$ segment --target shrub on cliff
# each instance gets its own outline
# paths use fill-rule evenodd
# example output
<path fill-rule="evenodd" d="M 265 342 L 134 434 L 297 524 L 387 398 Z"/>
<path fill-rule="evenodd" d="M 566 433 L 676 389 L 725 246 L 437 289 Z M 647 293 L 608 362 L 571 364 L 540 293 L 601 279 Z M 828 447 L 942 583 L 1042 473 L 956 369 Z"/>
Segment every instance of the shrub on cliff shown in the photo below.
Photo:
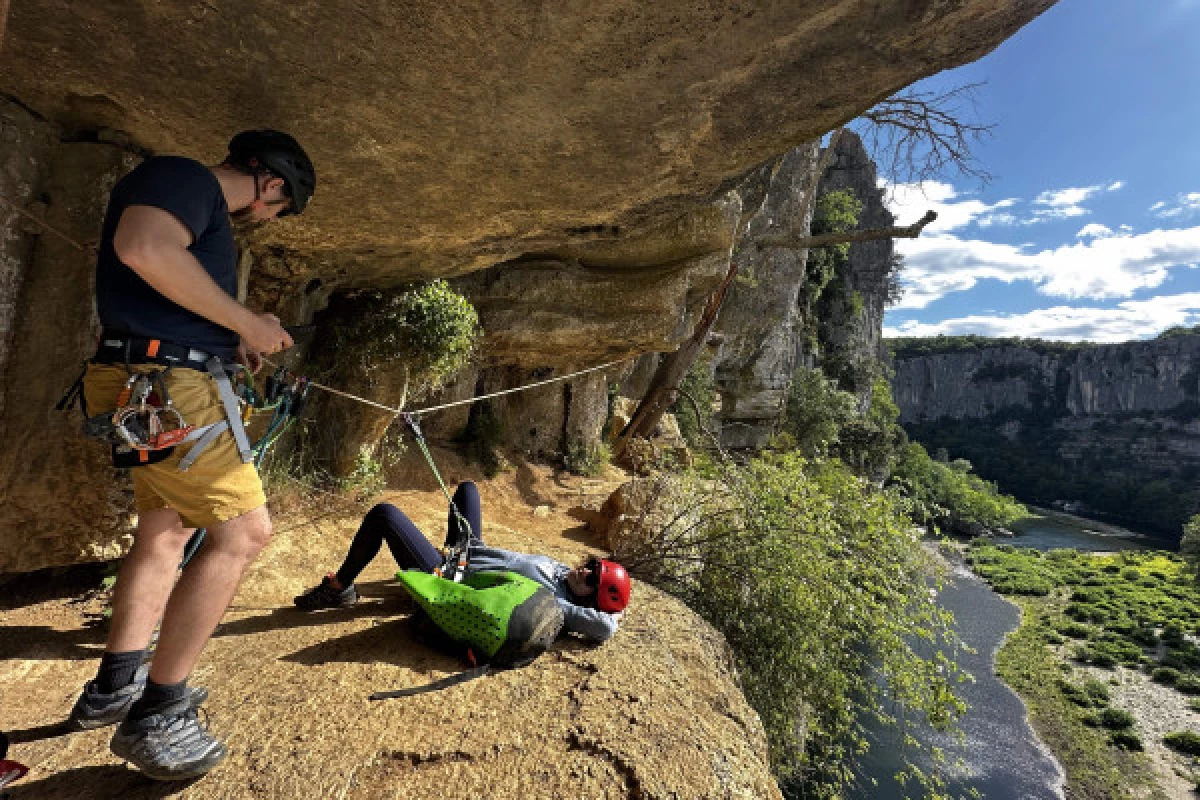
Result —
<path fill-rule="evenodd" d="M 1000 494 L 994 485 L 973 474 L 969 462 L 960 460 L 947 464 L 935 461 L 920 443 L 911 442 L 900 449 L 892 469 L 891 481 L 902 488 L 913 500 L 917 521 L 948 533 L 960 532 L 969 533 L 981 526 L 985 528 L 1003 527 L 1029 514 L 1024 506 L 1009 496 Z"/>
<path fill-rule="evenodd" d="M 952 655 L 958 646 L 949 615 L 937 607 L 931 592 L 932 566 L 909 522 L 906 502 L 893 490 L 881 491 L 836 461 L 812 461 L 792 453 L 760 458 L 743 467 L 726 466 L 721 481 L 695 483 L 696 500 L 688 506 L 707 510 L 703 514 L 681 514 L 651 535 L 653 539 L 628 566 L 680 596 L 725 635 L 736 657 L 745 695 L 765 723 L 775 775 L 807 797 L 836 796 L 852 779 L 853 758 L 867 746 L 859 727 L 865 715 L 896 723 L 892 709 L 903 707 L 908 718 L 923 717 L 940 730 L 949 728 L 964 708 L 953 692 L 960 675 L 952 659 L 928 646 L 931 642 Z M 906 774 L 939 795 L 939 779 L 910 764 Z"/>

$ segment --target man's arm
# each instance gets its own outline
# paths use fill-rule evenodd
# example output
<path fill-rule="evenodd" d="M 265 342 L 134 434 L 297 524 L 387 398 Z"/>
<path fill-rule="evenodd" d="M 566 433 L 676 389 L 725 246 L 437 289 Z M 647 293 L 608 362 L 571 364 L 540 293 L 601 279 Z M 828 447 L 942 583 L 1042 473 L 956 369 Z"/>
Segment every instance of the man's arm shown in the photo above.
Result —
<path fill-rule="evenodd" d="M 618 615 L 610 614 L 599 610 L 583 607 L 559 598 L 559 605 L 564 613 L 564 627 L 567 631 L 580 634 L 587 639 L 597 643 L 606 641 L 614 635 L 618 628 L 620 619 Z"/>
<path fill-rule="evenodd" d="M 247 350 L 258 353 L 274 353 L 292 346 L 292 340 L 273 315 L 253 313 L 219 287 L 200 263 L 187 249 L 192 244 L 192 234 L 185 224 L 171 213 L 153 206 L 131 205 L 123 212 L 114 235 L 113 244 L 117 256 L 159 293 L 182 306 L 240 335 Z"/>

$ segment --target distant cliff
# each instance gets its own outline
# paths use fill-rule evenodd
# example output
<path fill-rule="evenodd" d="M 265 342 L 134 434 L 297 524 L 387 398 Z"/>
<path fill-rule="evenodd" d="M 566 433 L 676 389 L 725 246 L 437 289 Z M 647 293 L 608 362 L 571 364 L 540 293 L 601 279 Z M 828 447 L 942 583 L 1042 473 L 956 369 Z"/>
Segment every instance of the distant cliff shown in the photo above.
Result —
<path fill-rule="evenodd" d="M 1078 502 L 1093 513 L 1121 521 L 1137 529 L 1177 537 L 1183 521 L 1200 510 L 1200 335 L 1187 334 L 1113 345 L 1086 345 L 1023 340 L 990 340 L 979 337 L 892 340 L 894 364 L 893 391 L 905 430 L 933 452 L 944 447 L 950 457 L 967 457 L 981 475 L 998 482 L 1002 489 L 1032 503 Z"/>

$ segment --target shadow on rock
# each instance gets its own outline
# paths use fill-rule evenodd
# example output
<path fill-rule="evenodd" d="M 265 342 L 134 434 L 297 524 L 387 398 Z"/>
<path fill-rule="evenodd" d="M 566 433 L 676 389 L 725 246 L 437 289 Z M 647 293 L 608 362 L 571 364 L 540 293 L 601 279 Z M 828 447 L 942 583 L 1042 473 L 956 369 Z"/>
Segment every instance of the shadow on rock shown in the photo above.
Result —
<path fill-rule="evenodd" d="M 381 623 L 368 629 L 311 645 L 281 658 L 281 660 L 312 666 L 335 662 L 376 663 L 383 662 L 420 671 L 434 669 L 452 672 L 463 667 L 460 660 L 440 652 L 422 639 L 418 626 L 409 617 Z"/>
<path fill-rule="evenodd" d="M 66 770 L 42 779 L 16 785 L 10 791 L 12 800 L 92 800 L 96 798 L 122 798 L 126 800 L 147 800 L 175 796 L 202 779 L 172 782 L 153 781 L 130 767 L 113 765 L 95 765 Z"/>
<path fill-rule="evenodd" d="M 107 633 L 101 628 L 96 627 L 68 630 L 60 630 L 44 626 L 16 626 L 4 626 L 0 642 L 0 661 L 16 659 L 61 660 L 82 660 L 99 658 L 104 645 Z"/>

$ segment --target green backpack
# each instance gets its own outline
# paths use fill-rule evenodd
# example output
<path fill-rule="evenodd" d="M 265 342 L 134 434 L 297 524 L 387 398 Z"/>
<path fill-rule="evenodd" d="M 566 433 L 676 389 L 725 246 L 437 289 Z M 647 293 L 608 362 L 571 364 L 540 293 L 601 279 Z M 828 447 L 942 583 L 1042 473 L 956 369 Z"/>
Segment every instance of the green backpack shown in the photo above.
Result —
<path fill-rule="evenodd" d="M 397 578 L 437 628 L 454 641 L 470 649 L 478 662 L 504 669 L 525 666 L 546 650 L 558 635 L 564 623 L 564 616 L 553 593 L 534 581 L 513 572 L 501 571 L 478 572 L 467 575 L 461 583 L 414 570 L 397 572 Z"/>

